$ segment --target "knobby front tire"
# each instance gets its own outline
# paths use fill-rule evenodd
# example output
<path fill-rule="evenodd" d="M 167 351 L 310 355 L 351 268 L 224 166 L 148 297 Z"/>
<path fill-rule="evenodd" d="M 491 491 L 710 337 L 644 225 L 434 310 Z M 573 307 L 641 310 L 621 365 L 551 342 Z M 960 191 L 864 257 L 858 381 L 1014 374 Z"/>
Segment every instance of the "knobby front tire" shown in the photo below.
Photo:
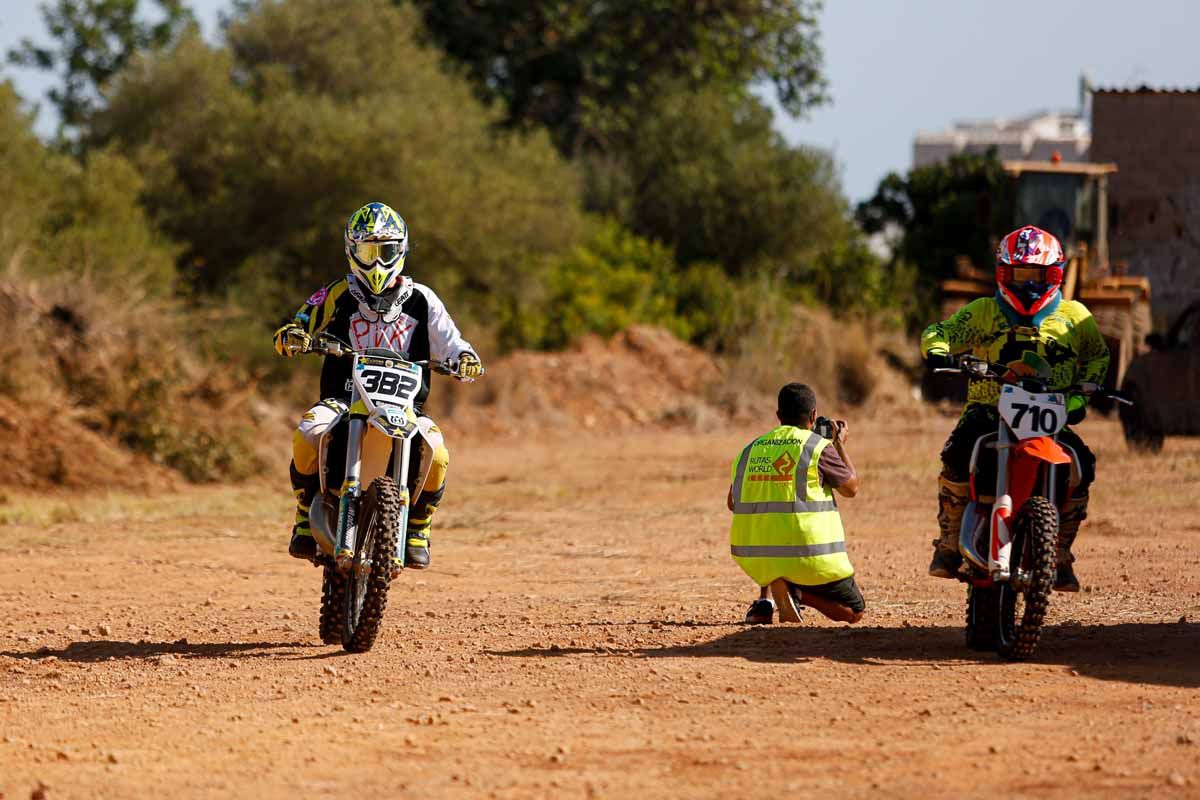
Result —
<path fill-rule="evenodd" d="M 345 610 L 341 641 L 344 649 L 350 652 L 365 652 L 371 649 L 380 630 L 387 602 L 387 595 L 391 580 L 392 558 L 396 552 L 401 503 L 399 491 L 391 477 L 381 477 L 374 480 L 362 498 L 357 517 L 361 524 L 352 567 L 345 580 L 344 605 Z"/>
<path fill-rule="evenodd" d="M 1012 660 L 1023 660 L 1032 656 L 1037 646 L 1055 581 L 1059 522 L 1058 511 L 1048 499 L 1034 496 L 1025 502 L 1015 517 L 1013 549 L 1014 559 L 1019 558 L 1019 564 L 1014 564 L 1014 574 L 1018 566 L 1029 574 L 1028 588 L 1020 594 L 1009 584 L 1001 584 L 1001 614 L 1000 637 L 997 650 L 1001 657 Z M 1017 615 L 1018 601 L 1024 601 L 1018 622 Z"/>

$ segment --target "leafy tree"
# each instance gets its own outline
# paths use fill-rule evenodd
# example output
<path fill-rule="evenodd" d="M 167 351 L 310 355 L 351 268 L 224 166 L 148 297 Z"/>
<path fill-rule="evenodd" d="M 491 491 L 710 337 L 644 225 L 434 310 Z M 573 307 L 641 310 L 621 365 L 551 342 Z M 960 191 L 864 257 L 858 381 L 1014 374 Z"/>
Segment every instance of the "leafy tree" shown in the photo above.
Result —
<path fill-rule="evenodd" d="M 7 55 L 12 64 L 60 73 L 61 85 L 49 90 L 48 97 L 60 114 L 60 134 L 76 130 L 88 120 L 97 107 L 97 99 L 105 84 L 137 51 L 162 47 L 172 41 L 196 20 L 181 0 L 153 0 L 162 18 L 156 22 L 147 22 L 139 16 L 139 0 L 58 0 L 41 5 L 42 17 L 53 42 L 42 46 L 27 37 Z"/>
<path fill-rule="evenodd" d="M 803 271 L 802 265 L 853 231 L 831 158 L 820 150 L 789 146 L 772 127 L 771 111 L 752 95 L 730 94 L 712 88 L 698 92 L 680 90 L 664 96 L 654 115 L 644 118 L 625 160 L 634 190 L 627 224 L 642 235 L 659 238 L 674 246 L 681 262 L 709 261 L 723 264 L 732 274 L 742 274 L 770 263 L 774 269 L 797 278 Z"/>
<path fill-rule="evenodd" d="M 784 109 L 796 115 L 826 99 L 816 22 L 820 0 L 617 0 L 613 2 L 567 3 L 551 0 L 409 0 L 420 11 L 430 35 L 452 57 L 462 64 L 484 98 L 501 100 L 507 112 L 506 122 L 513 127 L 534 124 L 548 127 L 561 151 L 572 155 L 584 149 L 608 150 L 653 104 L 649 100 L 664 86 L 684 82 L 693 88 L 714 85 L 741 91 L 753 80 L 773 81 Z"/>
<path fill-rule="evenodd" d="M 373 199 L 393 204 L 410 224 L 414 245 L 409 272 L 452 297 L 457 315 L 494 328 L 496 306 L 533 280 L 521 267 L 527 260 L 562 251 L 580 239 L 578 174 L 557 155 L 544 133 L 493 135 L 498 114 L 476 100 L 466 80 L 446 73 L 439 55 L 413 40 L 419 21 L 412 10 L 358 0 L 333 5 L 320 0 L 261 0 L 228 22 L 226 46 L 214 48 L 192 33 L 164 52 L 141 54 L 114 80 L 109 105 L 95 117 L 94 135 L 137 160 L 147 178 L 146 203 L 162 226 L 185 246 L 183 273 L 203 292 L 230 295 L 258 308 L 264 325 L 289 312 L 317 286 L 345 272 L 341 227 L 354 208 Z M 327 32 L 353 29 L 355 36 L 327 36 Z"/>
<path fill-rule="evenodd" d="M 899 232 L 899 238 L 893 252 L 897 259 L 914 265 L 927 285 L 953 275 L 956 257 L 968 256 L 974 264 L 990 264 L 996 237 L 1003 234 L 1009 221 L 1010 183 L 993 148 L 985 154 L 957 154 L 943 162 L 914 169 L 904 176 L 894 172 L 882 179 L 874 196 L 857 207 L 857 218 L 866 233 Z"/>
<path fill-rule="evenodd" d="M 174 279 L 176 250 L 151 223 L 138 200 L 143 182 L 132 163 L 111 151 L 95 151 L 84 161 L 49 150 L 32 132 L 32 120 L 20 111 L 18 97 L 9 83 L 0 83 L 0 220 L 0 250 L 12 270 L 43 276 L 69 275 L 72 281 L 88 275 L 105 284 L 121 284 L 129 295 L 142 291 L 161 296 L 169 293 Z"/>

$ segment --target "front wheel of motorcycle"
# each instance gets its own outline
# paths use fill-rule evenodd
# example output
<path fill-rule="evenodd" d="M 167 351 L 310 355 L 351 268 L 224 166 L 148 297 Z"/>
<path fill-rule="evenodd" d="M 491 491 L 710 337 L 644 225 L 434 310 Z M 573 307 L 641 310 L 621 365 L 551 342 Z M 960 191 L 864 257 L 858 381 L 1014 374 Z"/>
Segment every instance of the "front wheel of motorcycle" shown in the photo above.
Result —
<path fill-rule="evenodd" d="M 1037 646 L 1055 580 L 1058 530 L 1058 511 L 1045 497 L 1031 497 L 1024 503 L 1014 519 L 1012 552 L 1014 556 L 1013 574 L 1023 573 L 1027 578 L 1020 589 L 1006 583 L 1000 585 L 1000 634 L 997 650 L 1001 657 L 1012 660 L 1023 660 L 1032 656 Z"/>
<path fill-rule="evenodd" d="M 379 632 L 387 602 L 387 595 L 392 575 L 392 557 L 396 551 L 400 511 L 400 495 L 395 483 L 389 476 L 375 479 L 362 498 L 358 515 L 358 535 L 354 558 L 346 581 L 344 622 L 341 639 L 344 649 L 350 652 L 365 652 L 371 649 Z"/>

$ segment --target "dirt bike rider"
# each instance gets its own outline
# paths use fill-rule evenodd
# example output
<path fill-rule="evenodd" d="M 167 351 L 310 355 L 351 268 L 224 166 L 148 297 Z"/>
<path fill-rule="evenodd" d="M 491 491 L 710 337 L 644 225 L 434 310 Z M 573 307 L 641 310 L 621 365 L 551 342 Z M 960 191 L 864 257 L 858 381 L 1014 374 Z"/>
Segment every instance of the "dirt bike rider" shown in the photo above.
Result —
<path fill-rule="evenodd" d="M 448 361 L 459 380 L 472 380 L 483 373 L 479 357 L 461 334 L 436 293 L 402 274 L 409 247 L 408 227 L 402 218 L 389 206 L 374 201 L 353 212 L 344 229 L 344 242 L 350 270 L 349 274 L 317 290 L 274 336 L 275 349 L 286 358 L 310 351 L 315 336 L 325 332 L 357 349 L 384 347 L 400 352 L 413 360 Z M 290 469 L 293 490 L 297 498 L 297 510 L 288 552 L 294 557 L 312 559 L 318 550 L 309 523 L 309 509 L 320 488 L 318 450 L 321 437 L 346 417 L 349 396 L 350 360 L 328 356 L 324 361 L 320 382 L 321 400 L 304 414 L 293 437 L 293 459 Z M 405 566 L 423 569 L 430 564 L 429 537 L 433 514 L 443 498 L 449 456 L 438 427 L 422 415 L 418 419 L 427 440 L 434 442 L 429 472 L 423 489 L 413 505 L 408 523 Z M 422 388 L 415 401 L 418 414 L 429 392 L 429 370 L 425 367 Z"/>
<path fill-rule="evenodd" d="M 1051 390 L 1086 382 L 1103 383 L 1109 364 L 1109 350 L 1092 315 L 1081 302 L 1064 300 L 1060 292 L 1065 258 L 1060 242 L 1051 234 L 1034 226 L 1024 226 L 1004 236 L 997 249 L 995 271 L 998 288 L 995 296 L 975 299 L 946 320 L 929 326 L 921 337 L 921 352 L 929 368 L 953 366 L 955 354 L 970 353 L 979 358 L 1007 364 L 1013 376 L 1036 375 L 1049 379 Z M 939 539 L 935 541 L 929 575 L 945 578 L 955 578 L 962 560 L 958 545 L 961 520 L 970 497 L 969 466 L 973 447 L 980 435 L 997 430 L 1000 384 L 993 380 L 971 380 L 965 411 L 942 450 L 943 469 L 939 478 Z M 1060 442 L 1074 449 L 1079 458 L 1080 480 L 1061 505 L 1056 591 L 1079 591 L 1079 584 L 1073 570 L 1071 548 L 1087 511 L 1088 491 L 1095 474 L 1095 457 L 1076 433 L 1067 427 L 1059 435 Z M 1067 402 L 1069 424 L 1078 424 L 1086 414 L 1087 397 L 1072 393 Z"/>

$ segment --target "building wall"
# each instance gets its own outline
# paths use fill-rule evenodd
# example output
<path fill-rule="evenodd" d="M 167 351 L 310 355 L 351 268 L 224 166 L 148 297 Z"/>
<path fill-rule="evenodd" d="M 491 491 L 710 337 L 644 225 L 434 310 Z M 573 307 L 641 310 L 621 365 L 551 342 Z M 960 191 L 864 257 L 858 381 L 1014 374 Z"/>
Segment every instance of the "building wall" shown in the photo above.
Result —
<path fill-rule="evenodd" d="M 1150 277 L 1154 315 L 1160 325 L 1175 318 L 1189 303 L 1200 300 L 1200 91 L 1159 91 L 1143 89 L 1132 91 L 1099 90 L 1093 94 L 1091 160 L 1117 163 L 1118 173 L 1109 177 L 1110 225 L 1110 253 L 1112 260 L 1128 260 L 1130 274 Z"/>

